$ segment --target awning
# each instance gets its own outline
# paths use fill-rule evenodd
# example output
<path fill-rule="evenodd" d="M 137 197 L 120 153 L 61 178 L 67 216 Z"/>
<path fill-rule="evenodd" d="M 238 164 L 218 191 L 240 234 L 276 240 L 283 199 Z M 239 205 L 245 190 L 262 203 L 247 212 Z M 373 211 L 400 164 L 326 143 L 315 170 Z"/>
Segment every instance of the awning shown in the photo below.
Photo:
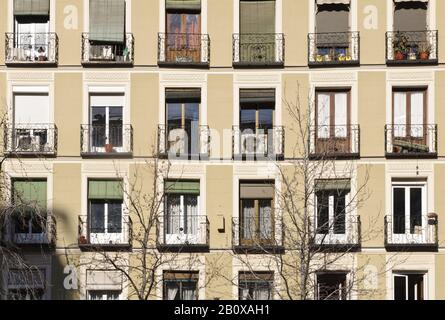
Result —
<path fill-rule="evenodd" d="M 98 41 L 124 43 L 125 36 L 125 0 L 90 0 L 89 13 L 89 39 L 93 41 Z"/>
<path fill-rule="evenodd" d="M 240 198 L 243 199 L 274 199 L 275 191 L 274 184 L 268 183 L 241 183 L 240 186 Z"/>
<path fill-rule="evenodd" d="M 275 101 L 275 89 L 240 89 L 240 101 L 241 103 L 264 102 L 270 102 L 274 103 Z"/>
<path fill-rule="evenodd" d="M 45 274 L 44 269 L 10 269 L 8 273 L 8 287 L 11 289 L 19 289 L 23 288 L 25 289 L 31 287 L 35 289 L 40 288 L 45 288 Z"/>
<path fill-rule="evenodd" d="M 200 185 L 199 181 L 166 181 L 164 187 L 165 193 L 174 194 L 192 194 L 199 195 L 200 191 Z"/>
<path fill-rule="evenodd" d="M 14 0 L 14 16 L 33 15 L 45 16 L 49 15 L 50 11 L 50 0 Z"/>
<path fill-rule="evenodd" d="M 119 200 L 123 199 L 122 181 L 114 180 L 90 180 L 88 186 L 88 199 L 98 199 L 103 200 L 110 199 Z"/>
<path fill-rule="evenodd" d="M 87 270 L 87 280 L 86 282 L 87 290 L 122 290 L 122 272 L 115 270 Z"/>
<path fill-rule="evenodd" d="M 317 0 L 317 4 L 319 5 L 330 4 L 350 4 L 350 0 Z"/>
<path fill-rule="evenodd" d="M 167 10 L 171 9 L 188 10 L 201 10 L 201 0 L 166 0 L 166 8 Z"/>

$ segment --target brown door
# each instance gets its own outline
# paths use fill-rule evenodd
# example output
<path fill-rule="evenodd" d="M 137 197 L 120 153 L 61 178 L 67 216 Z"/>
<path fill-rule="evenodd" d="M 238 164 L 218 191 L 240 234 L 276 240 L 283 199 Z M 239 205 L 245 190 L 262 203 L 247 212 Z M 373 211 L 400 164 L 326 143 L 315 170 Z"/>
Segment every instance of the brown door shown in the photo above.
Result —
<path fill-rule="evenodd" d="M 200 12 L 189 12 L 174 11 L 170 12 L 167 12 L 166 24 L 166 31 L 167 35 L 166 46 L 167 61 L 171 62 L 186 63 L 199 63 L 201 60 L 201 17 Z"/>

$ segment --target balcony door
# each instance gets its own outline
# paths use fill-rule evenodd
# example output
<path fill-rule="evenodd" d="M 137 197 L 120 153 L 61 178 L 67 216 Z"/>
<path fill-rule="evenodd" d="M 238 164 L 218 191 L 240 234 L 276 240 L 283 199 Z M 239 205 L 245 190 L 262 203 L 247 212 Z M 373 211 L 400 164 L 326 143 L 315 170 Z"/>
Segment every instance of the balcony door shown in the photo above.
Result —
<path fill-rule="evenodd" d="M 424 300 L 426 291 L 425 288 L 425 280 L 426 274 L 420 273 L 394 273 L 393 276 L 393 296 L 394 300 Z"/>
<path fill-rule="evenodd" d="M 425 183 L 413 183 L 411 184 L 393 183 L 392 190 L 392 223 L 393 239 L 395 243 L 403 244 L 416 243 L 426 243 L 427 239 L 427 200 L 426 187 Z"/>
<path fill-rule="evenodd" d="M 199 202 L 200 200 L 199 194 L 200 190 L 199 181 L 167 181 L 165 186 L 166 200 L 166 214 L 164 218 L 164 232 L 166 244 L 198 244 L 203 241 L 204 231 L 201 227 Z"/>
<path fill-rule="evenodd" d="M 317 300 L 345 300 L 348 298 L 347 281 L 347 273 L 325 273 L 317 275 L 317 283 L 316 290 Z"/>
<path fill-rule="evenodd" d="M 352 232 L 348 210 L 350 199 L 350 184 L 349 180 L 321 180 L 316 182 L 315 192 L 316 200 L 316 244 L 332 244 L 334 243 L 347 244 Z"/>
<path fill-rule="evenodd" d="M 394 90 L 393 95 L 393 148 L 395 152 L 400 153 L 413 151 L 420 152 L 428 152 L 429 150 L 426 136 L 427 134 L 426 126 L 427 122 L 426 94 L 426 90 L 413 89 L 411 90 Z"/>
<path fill-rule="evenodd" d="M 166 45 L 167 61 L 183 63 L 197 62 L 201 62 L 201 1 L 199 0 L 182 1 L 170 0 L 166 0 L 166 33 L 167 41 Z"/>
<path fill-rule="evenodd" d="M 88 216 L 89 226 L 88 230 L 89 234 L 89 239 L 91 244 L 112 244 L 125 243 L 123 236 L 123 195 L 121 183 L 120 181 L 104 180 L 90 180 L 88 186 L 89 218 Z"/>
<path fill-rule="evenodd" d="M 90 136 L 90 147 L 92 152 L 103 152 L 111 150 L 111 149 L 116 152 L 123 152 L 123 115 L 124 95 L 120 94 L 112 95 L 103 95 L 95 94 L 90 96 L 90 128 L 89 132 Z"/>
<path fill-rule="evenodd" d="M 348 153 L 351 151 L 350 112 L 350 91 L 344 91 L 340 90 L 332 91 L 328 91 L 318 90 L 316 93 L 316 126 L 317 130 L 316 135 L 316 151 L 318 154 L 331 153 Z"/>

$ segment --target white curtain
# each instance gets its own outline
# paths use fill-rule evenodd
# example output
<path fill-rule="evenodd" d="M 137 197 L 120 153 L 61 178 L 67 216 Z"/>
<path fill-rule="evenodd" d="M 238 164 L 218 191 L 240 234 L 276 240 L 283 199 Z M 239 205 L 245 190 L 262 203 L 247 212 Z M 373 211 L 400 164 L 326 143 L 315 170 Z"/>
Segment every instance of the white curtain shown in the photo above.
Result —
<path fill-rule="evenodd" d="M 399 137 L 405 137 L 406 135 L 406 125 L 407 121 L 406 114 L 406 93 L 399 92 L 395 92 L 394 95 L 394 136 Z"/>
<path fill-rule="evenodd" d="M 247 200 L 243 201 L 244 206 L 243 207 L 243 238 L 246 239 L 252 239 L 254 234 L 254 208 L 253 201 L 245 201 Z"/>
<path fill-rule="evenodd" d="M 330 111 L 330 95 L 328 94 L 323 94 L 319 93 L 317 97 L 318 104 L 317 108 L 318 112 L 317 126 L 318 124 L 318 138 L 329 138 Z"/>
<path fill-rule="evenodd" d="M 187 234 L 197 235 L 198 233 L 198 200 L 197 196 L 193 196 L 189 195 L 190 196 L 185 196 L 186 208 L 186 217 L 184 217 L 185 221 L 185 226 L 184 231 L 185 229 Z"/>
<path fill-rule="evenodd" d="M 240 294 L 241 295 L 240 298 L 242 300 L 248 300 L 249 298 L 249 289 L 247 288 L 242 288 Z"/>
<path fill-rule="evenodd" d="M 343 138 L 347 137 L 347 93 L 338 93 L 336 94 L 335 95 L 335 135 L 336 137 Z"/>
<path fill-rule="evenodd" d="M 169 285 L 167 288 L 167 299 L 170 300 L 175 300 L 176 296 L 178 292 L 178 287 L 175 285 Z"/>
<path fill-rule="evenodd" d="M 183 290 L 183 300 L 196 300 L 196 289 L 194 288 L 190 288 L 184 287 Z"/>
<path fill-rule="evenodd" d="M 167 198 L 167 234 L 179 234 L 180 232 L 180 216 L 181 212 L 180 203 L 180 196 L 176 195 L 168 195 Z"/>
<path fill-rule="evenodd" d="M 264 286 L 259 286 L 261 287 L 257 287 L 254 291 L 254 300 L 268 300 L 270 299 L 269 294 L 269 288 L 268 288 Z"/>
<path fill-rule="evenodd" d="M 411 94 L 411 136 L 416 137 L 423 137 L 424 108 L 423 103 L 424 105 L 424 96 L 422 92 L 416 92 Z"/>
<path fill-rule="evenodd" d="M 260 235 L 261 239 L 271 239 L 272 237 L 272 209 L 270 205 L 270 201 L 267 205 L 262 201 L 260 201 L 260 210 L 259 214 L 260 224 Z"/>

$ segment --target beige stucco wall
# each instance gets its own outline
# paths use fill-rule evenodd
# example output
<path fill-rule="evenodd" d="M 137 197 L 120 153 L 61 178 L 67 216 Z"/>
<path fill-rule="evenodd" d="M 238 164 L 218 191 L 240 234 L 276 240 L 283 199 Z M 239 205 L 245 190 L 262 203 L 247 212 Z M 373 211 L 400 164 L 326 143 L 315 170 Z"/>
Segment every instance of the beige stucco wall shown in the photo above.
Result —
<path fill-rule="evenodd" d="M 434 197 L 435 201 L 434 205 L 435 211 L 438 215 L 438 227 L 439 245 L 443 245 L 445 240 L 445 221 L 444 217 L 445 207 L 445 203 L 443 200 L 443 185 L 444 187 L 443 181 L 445 181 L 445 165 L 441 164 L 434 164 Z"/>
<path fill-rule="evenodd" d="M 435 266 L 436 264 L 435 273 L 435 288 L 436 290 L 435 295 L 435 299 L 438 300 L 445 300 L 445 271 L 444 273 L 445 267 L 445 255 L 443 254 L 436 254 L 435 259 Z"/>
<path fill-rule="evenodd" d="M 445 59 L 445 32 L 442 31 L 445 30 L 445 20 L 443 16 L 443 14 L 445 11 L 445 2 L 440 0 L 436 0 L 436 29 L 439 30 L 438 35 L 438 42 L 439 40 L 438 47 L 439 59 L 439 63 L 443 63 Z"/>
<path fill-rule="evenodd" d="M 206 263 L 206 280 L 209 284 L 206 288 L 206 300 L 212 300 L 216 299 L 221 300 L 228 300 L 237 298 L 233 296 L 232 289 L 233 279 L 232 262 L 233 258 L 231 254 L 226 252 L 227 253 L 217 253 L 207 254 L 205 259 Z"/>
<path fill-rule="evenodd" d="M 230 159 L 232 156 L 232 145 L 231 133 L 233 121 L 233 75 L 219 75 L 213 74 L 208 76 L 207 87 L 208 94 L 207 105 L 207 116 L 209 128 L 212 130 L 211 145 L 212 143 L 211 154 L 211 158 L 219 158 Z"/>
<path fill-rule="evenodd" d="M 55 4 L 56 11 L 55 30 L 59 38 L 59 66 L 68 65 L 79 65 L 81 60 L 81 37 L 84 25 L 84 0 L 57 0 Z M 67 22 L 76 20 L 70 20 L 70 16 L 76 19 L 77 17 L 77 28 L 74 27 L 69 29 L 65 27 L 71 23 L 64 24 L 66 18 Z M 74 11 L 68 11 L 72 14 L 68 15 L 64 14 L 65 9 L 69 10 L 74 8 Z"/>
<path fill-rule="evenodd" d="M 358 299 L 363 300 L 386 300 L 386 273 L 387 263 L 385 254 L 368 254 L 370 253 L 362 254 L 361 253 L 357 255 L 357 269 L 356 274 L 358 294 Z"/>
<path fill-rule="evenodd" d="M 6 73 L 0 73 L 0 119 L 6 119 L 8 115 L 7 113 L 8 111 L 8 103 L 6 95 L 7 93 Z M 0 141 L 4 141 L 3 140 L 4 133 L 3 130 L 0 130 Z M 0 143 L 0 151 L 3 151 L 4 145 L 3 143 Z"/>
<path fill-rule="evenodd" d="M 5 32 L 7 32 L 7 14 L 8 2 L 6 1 L 0 1 L 0 44 L 4 45 L 5 41 Z M 4 49 L 0 50 L 0 57 L 1 65 L 4 65 L 5 54 Z"/>
<path fill-rule="evenodd" d="M 439 157 L 445 153 L 445 139 L 441 138 L 443 130 L 445 127 L 445 110 L 444 106 L 445 96 L 445 90 L 442 89 L 445 88 L 445 71 L 435 71 L 435 88 L 434 86 L 435 93 L 435 102 L 434 106 L 435 114 L 435 121 L 438 127 L 437 138 L 438 149 Z"/>
<path fill-rule="evenodd" d="M 362 157 L 373 156 L 384 156 L 384 128 L 386 121 L 386 76 L 384 72 L 358 72 L 358 99 L 359 103 L 358 112 L 358 122 L 360 126 L 360 153 Z"/>
<path fill-rule="evenodd" d="M 148 65 L 152 66 L 157 65 L 157 48 L 159 25 L 159 1 L 151 0 L 133 0 L 131 3 L 131 30 L 135 39 L 135 65 Z"/>
<path fill-rule="evenodd" d="M 307 39 L 309 19 L 309 1 L 282 0 L 283 26 L 283 32 L 285 36 L 285 66 L 305 66 L 307 63 Z"/>
<path fill-rule="evenodd" d="M 159 78 L 158 74 L 148 73 L 131 74 L 131 123 L 133 127 L 133 145 L 134 149 L 133 152 L 134 156 L 145 156 L 152 155 L 157 146 L 157 128 L 159 121 Z"/>
<path fill-rule="evenodd" d="M 208 5 L 208 16 L 207 21 L 211 47 L 210 50 L 210 61 L 212 67 L 220 67 L 222 66 L 227 67 L 232 65 L 232 47 L 233 21 L 233 1 L 228 0 L 218 1 L 207 1 Z M 225 17 L 223 18 L 216 18 L 218 17 Z"/>
<path fill-rule="evenodd" d="M 55 124 L 58 129 L 58 156 L 78 156 L 80 153 L 80 125 L 82 124 L 83 88 L 82 73 L 57 73 L 55 76 L 55 99 L 54 114 Z"/>

